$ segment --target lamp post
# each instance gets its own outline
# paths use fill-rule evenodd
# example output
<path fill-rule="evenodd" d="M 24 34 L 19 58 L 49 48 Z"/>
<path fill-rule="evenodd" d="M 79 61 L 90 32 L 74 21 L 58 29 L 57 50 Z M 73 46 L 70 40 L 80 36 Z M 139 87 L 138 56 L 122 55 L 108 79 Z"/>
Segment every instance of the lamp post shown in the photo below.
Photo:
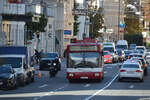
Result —
<path fill-rule="evenodd" d="M 119 41 L 120 37 L 120 2 L 122 1 L 119 0 L 118 3 L 119 3 L 118 6 L 118 37 L 117 37 Z"/>

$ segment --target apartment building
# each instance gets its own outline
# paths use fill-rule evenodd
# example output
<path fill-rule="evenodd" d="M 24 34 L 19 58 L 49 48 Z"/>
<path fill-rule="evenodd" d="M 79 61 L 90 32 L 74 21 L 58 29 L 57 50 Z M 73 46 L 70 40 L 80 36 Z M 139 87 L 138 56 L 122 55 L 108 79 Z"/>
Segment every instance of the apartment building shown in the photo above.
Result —
<path fill-rule="evenodd" d="M 64 49 L 66 49 L 67 45 L 70 44 L 70 40 L 73 36 L 73 29 L 74 19 L 74 15 L 72 14 L 72 10 L 74 6 L 74 0 L 65 0 L 64 3 Z"/>

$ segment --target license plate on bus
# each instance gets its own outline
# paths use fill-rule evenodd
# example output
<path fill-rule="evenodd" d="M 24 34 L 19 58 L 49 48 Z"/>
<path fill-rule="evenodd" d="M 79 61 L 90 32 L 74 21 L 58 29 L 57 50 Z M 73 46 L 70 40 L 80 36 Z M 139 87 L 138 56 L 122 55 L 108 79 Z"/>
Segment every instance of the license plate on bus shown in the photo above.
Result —
<path fill-rule="evenodd" d="M 82 79 L 88 79 L 88 77 L 79 77 Z"/>
<path fill-rule="evenodd" d="M 3 82 L 0 82 L 0 85 L 3 85 Z"/>

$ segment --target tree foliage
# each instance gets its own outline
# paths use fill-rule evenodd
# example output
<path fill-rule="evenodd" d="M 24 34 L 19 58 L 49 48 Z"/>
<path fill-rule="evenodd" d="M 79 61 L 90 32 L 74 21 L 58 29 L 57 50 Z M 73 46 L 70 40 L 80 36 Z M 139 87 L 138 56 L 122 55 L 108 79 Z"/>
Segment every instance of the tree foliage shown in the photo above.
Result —
<path fill-rule="evenodd" d="M 128 41 L 129 44 L 134 43 L 140 46 L 141 45 L 143 45 L 143 38 L 142 34 L 137 33 L 133 34 L 128 34 L 130 33 L 124 35 L 124 39 Z"/>
<path fill-rule="evenodd" d="M 26 22 L 27 30 L 32 30 L 32 32 L 37 32 L 37 31 L 41 32 L 45 32 L 45 28 L 47 24 L 47 20 L 48 21 L 46 17 L 45 16 L 41 14 L 40 16 L 41 16 L 39 20 L 39 22 L 35 22 L 29 21 L 31 22 Z"/>
<path fill-rule="evenodd" d="M 73 29 L 74 33 L 73 31 L 74 35 L 75 36 L 78 34 L 79 30 L 79 26 L 80 22 L 78 22 L 78 18 L 79 18 L 76 14 L 74 17 L 74 31 Z M 77 5 L 76 0 L 74 0 L 74 8 L 75 10 L 78 6 L 78 3 Z"/>
<path fill-rule="evenodd" d="M 91 14 L 89 15 L 90 19 L 90 24 L 91 22 L 89 31 L 90 33 L 89 32 L 90 36 L 91 37 L 93 38 L 102 37 L 101 33 L 98 31 L 103 28 L 104 28 L 103 23 L 104 25 L 104 21 L 103 17 L 104 17 L 101 12 L 102 12 L 103 9 L 101 8 L 99 8 L 97 12 L 99 13 L 96 13 L 93 17 L 93 14 Z"/>

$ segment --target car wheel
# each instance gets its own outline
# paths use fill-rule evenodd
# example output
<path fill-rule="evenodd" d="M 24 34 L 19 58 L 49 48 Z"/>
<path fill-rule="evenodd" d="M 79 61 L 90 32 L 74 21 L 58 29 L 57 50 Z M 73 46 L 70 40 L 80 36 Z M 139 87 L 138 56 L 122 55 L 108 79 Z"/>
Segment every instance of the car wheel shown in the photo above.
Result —
<path fill-rule="evenodd" d="M 143 77 L 141 80 L 140 78 L 140 82 L 144 82 L 144 81 Z"/>
<path fill-rule="evenodd" d="M 121 82 L 122 82 L 122 78 L 119 78 L 118 81 Z"/>

